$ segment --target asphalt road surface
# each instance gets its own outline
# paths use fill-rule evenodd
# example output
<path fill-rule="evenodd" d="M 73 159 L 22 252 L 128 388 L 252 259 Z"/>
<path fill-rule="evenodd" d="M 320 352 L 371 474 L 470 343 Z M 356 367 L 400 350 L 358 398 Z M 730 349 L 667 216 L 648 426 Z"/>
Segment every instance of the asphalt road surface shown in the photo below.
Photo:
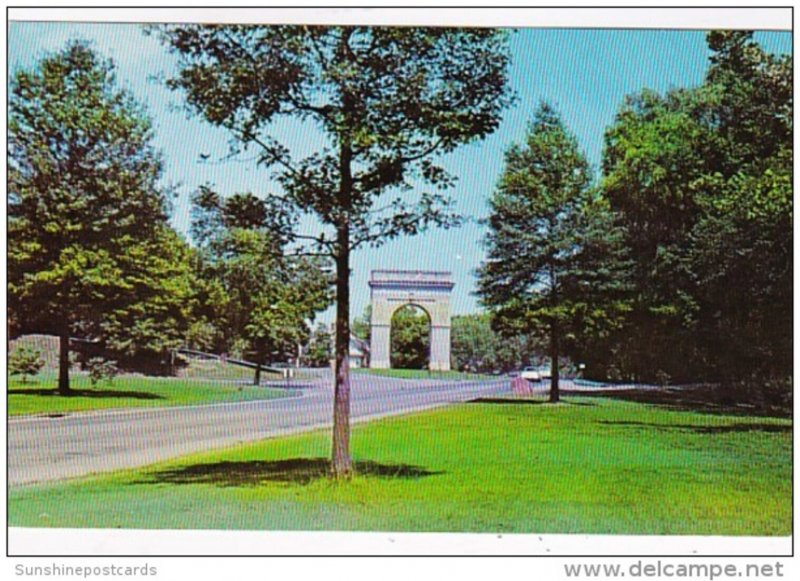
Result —
<path fill-rule="evenodd" d="M 184 407 L 114 410 L 69 414 L 62 417 L 30 417 L 10 420 L 8 424 L 8 484 L 14 486 L 64 479 L 89 474 L 139 466 L 186 454 L 284 434 L 300 432 L 332 425 L 333 393 L 331 373 L 322 373 L 312 380 L 295 382 L 303 387 L 291 389 L 291 397 L 259 401 Z M 403 380 L 353 373 L 351 377 L 351 418 L 355 421 L 405 413 L 469 400 L 478 397 L 510 393 L 510 378 L 474 381 L 432 380 Z"/>

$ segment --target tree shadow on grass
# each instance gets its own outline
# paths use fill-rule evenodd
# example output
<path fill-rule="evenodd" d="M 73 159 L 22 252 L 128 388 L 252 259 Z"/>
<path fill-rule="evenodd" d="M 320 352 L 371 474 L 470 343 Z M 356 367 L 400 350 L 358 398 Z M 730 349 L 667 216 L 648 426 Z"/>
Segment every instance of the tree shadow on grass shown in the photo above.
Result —
<path fill-rule="evenodd" d="M 510 398 L 505 398 L 499 397 L 495 398 L 489 397 L 481 397 L 467 401 L 467 403 L 489 404 L 508 405 L 534 405 L 553 404 L 547 399 Z M 566 401 L 562 399 L 558 404 L 562 404 L 578 406 L 595 406 L 596 404 L 588 402 Z"/>
<path fill-rule="evenodd" d="M 773 424 L 763 423 L 736 423 L 727 425 L 709 426 L 685 424 L 662 424 L 634 421 L 620 421 L 602 420 L 597 423 L 608 425 L 615 425 L 646 429 L 653 429 L 659 431 L 668 431 L 673 430 L 694 432 L 700 434 L 721 434 L 741 432 L 789 433 L 792 433 L 792 425 Z"/>
<path fill-rule="evenodd" d="M 563 395 L 578 395 L 586 397 L 612 399 L 653 405 L 675 411 L 684 411 L 720 415 L 731 415 L 755 417 L 774 417 L 791 418 L 791 410 L 776 407 L 762 408 L 750 403 L 739 403 L 725 396 L 723 392 L 711 389 L 707 386 L 689 386 L 658 389 L 649 388 L 645 389 L 617 389 L 606 391 L 583 392 L 579 391 L 565 391 Z"/>
<path fill-rule="evenodd" d="M 331 473 L 330 459 L 322 458 L 295 458 L 286 460 L 270 461 L 250 461 L 230 462 L 226 461 L 193 465 L 150 473 L 147 479 L 136 481 L 135 484 L 210 484 L 222 487 L 238 487 L 257 486 L 264 483 L 278 483 L 307 485 L 317 480 L 328 478 Z M 354 468 L 357 475 L 384 478 L 416 479 L 443 473 L 405 464 L 385 464 L 369 461 L 357 461 Z"/>
<path fill-rule="evenodd" d="M 136 391 L 130 391 L 82 389 L 72 389 L 68 394 L 62 395 L 56 388 L 42 389 L 8 389 L 8 395 L 28 395 L 44 397 L 59 397 L 63 398 L 80 397 L 84 397 L 96 399 L 113 398 L 120 398 L 150 400 L 167 399 L 160 395 L 148 392 Z"/>

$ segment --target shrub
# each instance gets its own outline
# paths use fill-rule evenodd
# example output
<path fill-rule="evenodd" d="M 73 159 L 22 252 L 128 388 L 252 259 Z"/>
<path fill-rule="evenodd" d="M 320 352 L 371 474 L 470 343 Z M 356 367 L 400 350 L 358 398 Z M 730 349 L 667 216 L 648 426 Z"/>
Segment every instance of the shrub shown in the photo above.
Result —
<path fill-rule="evenodd" d="M 44 361 L 41 356 L 41 351 L 25 346 L 21 346 L 14 351 L 9 357 L 8 363 L 10 375 L 21 375 L 23 383 L 27 383 L 28 378 L 37 375 L 44 365 Z"/>
<path fill-rule="evenodd" d="M 114 378 L 119 372 L 115 361 L 110 361 L 100 357 L 92 357 L 85 362 L 84 366 L 87 371 L 91 385 L 94 389 L 102 380 L 112 384 Z"/>

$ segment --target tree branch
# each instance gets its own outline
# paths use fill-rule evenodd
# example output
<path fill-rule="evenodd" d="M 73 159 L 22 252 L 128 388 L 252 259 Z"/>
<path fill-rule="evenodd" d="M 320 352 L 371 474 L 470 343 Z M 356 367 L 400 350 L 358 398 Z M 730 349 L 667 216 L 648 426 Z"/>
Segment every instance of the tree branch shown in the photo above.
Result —
<path fill-rule="evenodd" d="M 289 257 L 314 257 L 335 258 L 335 254 L 332 252 L 315 252 L 303 250 L 299 250 L 286 253 L 284 256 Z"/>
<path fill-rule="evenodd" d="M 296 177 L 300 175 L 299 171 L 284 158 L 280 153 L 275 146 L 271 146 L 260 139 L 257 136 L 240 131 L 241 137 L 245 142 L 250 141 L 255 143 L 264 149 L 266 152 L 271 154 L 274 163 L 281 165 Z"/>
<path fill-rule="evenodd" d="M 320 246 L 320 247 L 331 248 L 331 249 L 335 247 L 335 242 L 332 240 L 328 240 L 324 238 L 324 233 L 319 236 L 315 236 L 291 233 L 289 238 L 300 240 L 307 240 L 312 242 Z"/>

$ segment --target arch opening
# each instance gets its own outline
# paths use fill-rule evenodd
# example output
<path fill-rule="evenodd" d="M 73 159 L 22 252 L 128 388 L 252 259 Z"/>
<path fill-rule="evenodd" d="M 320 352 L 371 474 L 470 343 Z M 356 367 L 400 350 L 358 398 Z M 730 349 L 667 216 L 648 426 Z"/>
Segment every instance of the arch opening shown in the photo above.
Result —
<path fill-rule="evenodd" d="M 431 341 L 431 332 L 432 328 L 430 314 L 423 308 L 415 304 L 410 303 L 400 307 L 394 311 L 391 318 L 390 335 L 390 367 L 394 369 L 430 369 Z"/>

